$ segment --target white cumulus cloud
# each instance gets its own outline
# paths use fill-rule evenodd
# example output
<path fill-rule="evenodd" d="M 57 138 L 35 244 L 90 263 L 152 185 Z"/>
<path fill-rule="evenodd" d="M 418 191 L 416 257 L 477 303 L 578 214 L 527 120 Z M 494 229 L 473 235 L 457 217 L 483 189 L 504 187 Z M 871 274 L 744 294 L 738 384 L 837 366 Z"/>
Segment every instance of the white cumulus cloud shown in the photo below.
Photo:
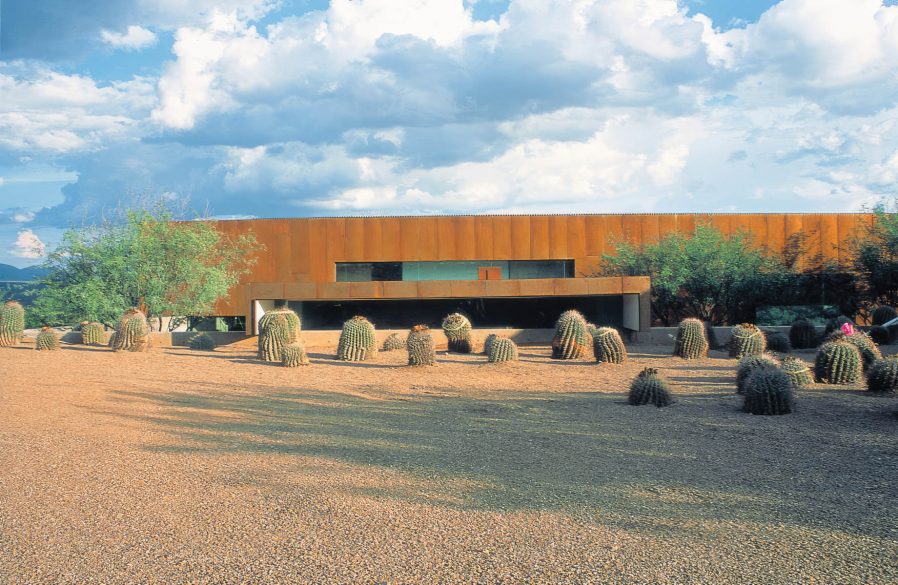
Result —
<path fill-rule="evenodd" d="M 46 254 L 46 247 L 44 243 L 31 229 L 26 228 L 19 231 L 11 249 L 9 251 L 10 255 L 21 258 L 32 259 L 38 259 L 43 258 Z"/>
<path fill-rule="evenodd" d="M 153 46 L 157 41 L 156 34 L 150 30 L 137 25 L 132 25 L 127 27 L 126 31 L 122 33 L 106 30 L 102 30 L 100 34 L 103 41 L 113 47 L 128 50 L 137 50 Z"/>

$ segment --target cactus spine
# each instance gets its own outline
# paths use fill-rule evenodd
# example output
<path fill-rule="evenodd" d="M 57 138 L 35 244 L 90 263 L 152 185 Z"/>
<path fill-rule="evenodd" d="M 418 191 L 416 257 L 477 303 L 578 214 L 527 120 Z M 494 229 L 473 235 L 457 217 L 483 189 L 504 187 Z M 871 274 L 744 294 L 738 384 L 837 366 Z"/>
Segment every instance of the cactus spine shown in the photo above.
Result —
<path fill-rule="evenodd" d="M 339 339 L 337 351 L 337 359 L 355 362 L 373 358 L 377 352 L 377 345 L 374 326 L 364 316 L 355 316 L 345 322 Z"/>
<path fill-rule="evenodd" d="M 860 377 L 862 369 L 862 358 L 856 346 L 844 341 L 831 341 L 821 345 L 816 356 L 814 369 L 816 381 L 825 383 L 845 385 L 856 383 Z"/>
<path fill-rule="evenodd" d="M 471 336 L 471 324 L 467 317 L 458 313 L 453 313 L 443 319 L 442 324 L 443 329 L 448 341 L 448 349 L 450 352 L 463 353 L 472 353 L 473 347 Z"/>
<path fill-rule="evenodd" d="M 756 368 L 769 367 L 775 368 L 780 366 L 780 360 L 768 352 L 755 356 L 750 356 L 740 359 L 737 370 L 737 394 L 744 394 L 746 380 Z"/>
<path fill-rule="evenodd" d="M 855 346 L 861 354 L 863 370 L 866 371 L 871 364 L 875 361 L 883 357 L 878 347 L 869 336 L 859 330 L 850 335 L 845 335 L 843 331 L 835 330 L 827 337 L 827 341 L 845 341 Z"/>
<path fill-rule="evenodd" d="M 782 415 L 792 412 L 794 404 L 792 385 L 788 374 L 777 368 L 769 368 L 765 367 L 754 370 L 746 381 L 745 395 L 743 408 L 747 412 L 757 415 Z"/>
<path fill-rule="evenodd" d="M 789 376 L 793 389 L 798 389 L 809 384 L 813 383 L 813 379 L 810 368 L 807 364 L 798 358 L 789 356 L 783 359 L 781 369 Z"/>
<path fill-rule="evenodd" d="M 498 337 L 491 343 L 487 361 L 491 363 L 514 361 L 518 361 L 518 351 L 517 346 L 512 339 L 502 337 Z"/>
<path fill-rule="evenodd" d="M 894 308 L 890 306 L 879 306 L 872 312 L 872 321 L 873 325 L 882 325 L 898 316 L 898 311 Z"/>
<path fill-rule="evenodd" d="M 295 367 L 309 365 L 310 362 L 307 356 L 304 345 L 301 340 L 283 347 L 282 354 L 282 365 L 285 367 Z"/>
<path fill-rule="evenodd" d="M 189 347 L 194 350 L 207 351 L 214 351 L 216 348 L 216 344 L 212 337 L 205 332 L 201 332 L 191 337 L 189 341 Z"/>
<path fill-rule="evenodd" d="M 435 359 L 434 342 L 429 328 L 425 325 L 416 325 L 411 329 L 406 341 L 406 345 L 408 353 L 408 365 L 413 366 L 434 365 Z"/>
<path fill-rule="evenodd" d="M 105 341 L 105 328 L 101 323 L 84 321 L 81 324 L 81 337 L 83 345 L 103 345 Z"/>
<path fill-rule="evenodd" d="M 111 346 L 114 351 L 130 351 L 135 352 L 146 351 L 149 345 L 148 340 L 148 325 L 147 320 L 143 312 L 136 308 L 132 308 L 125 312 L 117 324 L 114 340 Z"/>
<path fill-rule="evenodd" d="M 0 307 L 0 347 L 7 347 L 17 345 L 21 339 L 24 331 L 25 319 L 25 314 L 23 306 L 15 301 L 9 300 Z"/>
<path fill-rule="evenodd" d="M 766 348 L 766 340 L 761 330 L 753 324 L 744 323 L 735 326 L 732 330 L 732 337 L 729 353 L 730 357 L 741 358 L 758 355 L 764 352 Z"/>
<path fill-rule="evenodd" d="M 663 407 L 672 404 L 673 400 L 666 380 L 658 373 L 657 369 L 651 368 L 644 368 L 631 384 L 628 399 L 629 404 L 634 405 L 638 405 L 653 404 L 658 407 Z"/>
<path fill-rule="evenodd" d="M 259 359 L 271 362 L 281 362 L 283 347 L 289 344 L 298 341 L 301 329 L 301 323 L 297 314 L 288 308 L 282 307 L 266 312 L 259 321 L 258 354 Z"/>
<path fill-rule="evenodd" d="M 383 351 L 392 351 L 401 349 L 405 349 L 405 340 L 396 333 L 393 333 L 388 336 L 383 345 Z"/>
<path fill-rule="evenodd" d="M 35 350 L 60 350 L 60 345 L 59 338 L 56 332 L 48 326 L 43 326 L 41 330 L 37 335 L 35 341 Z"/>
<path fill-rule="evenodd" d="M 898 392 L 898 356 L 892 356 L 876 361 L 870 368 L 867 377 L 867 388 L 870 393 L 894 393 Z"/>
<path fill-rule="evenodd" d="M 621 364 L 627 359 L 627 351 L 618 331 L 614 328 L 610 327 L 602 327 L 596 329 L 593 339 L 594 349 L 594 354 L 597 362 L 602 363 L 608 363 Z"/>
<path fill-rule="evenodd" d="M 789 340 L 792 347 L 796 349 L 803 349 L 816 347 L 817 341 L 817 331 L 814 325 L 806 319 L 798 319 L 791 325 L 789 333 Z"/>
<path fill-rule="evenodd" d="M 685 359 L 699 359 L 707 356 L 709 344 L 705 331 L 705 326 L 703 322 L 698 319 L 692 318 L 688 318 L 681 321 L 678 327 L 675 340 L 674 355 L 678 356 Z"/>
<path fill-rule="evenodd" d="M 556 322 L 556 331 L 552 343 L 552 358 L 565 360 L 576 359 L 583 356 L 591 344 L 591 340 L 589 335 L 584 317 L 578 311 L 570 310 L 563 313 Z"/>

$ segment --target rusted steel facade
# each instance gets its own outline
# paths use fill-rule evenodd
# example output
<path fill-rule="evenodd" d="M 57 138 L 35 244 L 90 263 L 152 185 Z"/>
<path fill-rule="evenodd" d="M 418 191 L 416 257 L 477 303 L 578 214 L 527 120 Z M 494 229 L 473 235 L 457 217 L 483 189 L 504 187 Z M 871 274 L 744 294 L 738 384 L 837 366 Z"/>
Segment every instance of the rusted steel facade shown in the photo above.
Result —
<path fill-rule="evenodd" d="M 780 253 L 794 234 L 807 234 L 811 255 L 842 262 L 847 260 L 844 243 L 860 228 L 873 222 L 873 214 L 610 214 L 600 215 L 425 216 L 407 217 L 354 217 L 233 220 L 216 222 L 217 229 L 230 234 L 251 232 L 264 247 L 251 273 L 218 306 L 218 315 L 244 315 L 250 318 L 254 299 L 349 299 L 543 296 L 648 293 L 648 278 L 584 278 L 598 271 L 602 255 L 615 252 L 615 242 L 651 243 L 674 231 L 689 233 L 704 222 L 730 235 L 740 229 L 751 233 L 755 243 Z M 452 260 L 573 260 L 577 278 L 481 281 L 336 282 L 336 263 L 344 262 L 448 261 Z"/>

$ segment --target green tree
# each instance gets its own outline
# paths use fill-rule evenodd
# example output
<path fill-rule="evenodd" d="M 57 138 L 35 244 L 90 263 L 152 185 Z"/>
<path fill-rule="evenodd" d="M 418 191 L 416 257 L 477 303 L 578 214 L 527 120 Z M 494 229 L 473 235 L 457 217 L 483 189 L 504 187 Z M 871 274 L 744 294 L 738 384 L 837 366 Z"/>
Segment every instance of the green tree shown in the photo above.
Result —
<path fill-rule="evenodd" d="M 898 197 L 890 201 L 882 201 L 873 207 L 874 220 L 871 225 L 859 229 L 849 240 L 849 248 L 852 254 L 852 267 L 859 280 L 861 292 L 861 306 L 866 309 L 882 304 L 898 307 Z"/>
<path fill-rule="evenodd" d="M 212 222 L 206 220 L 176 221 L 171 207 L 158 205 L 151 210 L 130 210 L 125 213 L 122 221 L 108 221 L 100 225 L 68 230 L 59 245 L 49 256 L 45 266 L 51 271 L 42 281 L 43 287 L 32 309 L 45 322 L 58 325 L 75 323 L 85 319 L 99 321 L 111 326 L 127 307 L 145 307 L 148 317 L 177 316 L 201 316 L 210 314 L 216 301 L 226 295 L 255 261 L 254 254 L 260 247 L 251 234 L 231 237 L 217 230 Z"/>
<path fill-rule="evenodd" d="M 673 325 L 684 317 L 693 316 L 716 324 L 731 323 L 752 319 L 755 306 L 764 295 L 769 295 L 771 290 L 787 286 L 792 272 L 782 259 L 754 246 L 748 233 L 739 232 L 727 237 L 711 225 L 698 225 L 691 236 L 676 232 L 666 235 L 656 244 L 636 246 L 628 242 L 617 242 L 616 254 L 603 256 L 603 275 L 649 275 L 652 280 L 652 309 L 654 317 L 666 325 Z"/>

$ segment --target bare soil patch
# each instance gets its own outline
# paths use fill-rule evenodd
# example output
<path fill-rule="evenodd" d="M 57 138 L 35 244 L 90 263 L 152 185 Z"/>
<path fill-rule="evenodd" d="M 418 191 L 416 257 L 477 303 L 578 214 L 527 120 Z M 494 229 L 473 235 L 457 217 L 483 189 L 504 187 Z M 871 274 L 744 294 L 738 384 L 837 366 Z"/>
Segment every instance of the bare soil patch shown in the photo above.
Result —
<path fill-rule="evenodd" d="M 736 362 L 717 352 L 693 363 L 669 357 L 670 347 L 634 346 L 624 366 L 552 361 L 548 346 L 522 347 L 518 363 L 487 364 L 484 355 L 439 355 L 436 367 L 408 368 L 404 351 L 380 353 L 375 361 L 349 365 L 312 348 L 310 367 L 289 369 L 259 362 L 245 345 L 201 353 L 180 347 L 153 348 L 148 354 L 115 354 L 104 349 L 69 345 L 59 352 L 35 352 L 27 346 L 0 350 L 0 574 L 10 583 L 226 582 L 445 583 L 475 582 L 764 583 L 898 583 L 898 426 L 896 397 L 869 396 L 861 389 L 817 385 L 799 392 L 796 414 L 761 418 L 740 412 L 741 398 L 734 393 Z M 657 367 L 672 382 L 677 404 L 661 409 L 626 405 L 629 381 L 645 366 Z"/>

